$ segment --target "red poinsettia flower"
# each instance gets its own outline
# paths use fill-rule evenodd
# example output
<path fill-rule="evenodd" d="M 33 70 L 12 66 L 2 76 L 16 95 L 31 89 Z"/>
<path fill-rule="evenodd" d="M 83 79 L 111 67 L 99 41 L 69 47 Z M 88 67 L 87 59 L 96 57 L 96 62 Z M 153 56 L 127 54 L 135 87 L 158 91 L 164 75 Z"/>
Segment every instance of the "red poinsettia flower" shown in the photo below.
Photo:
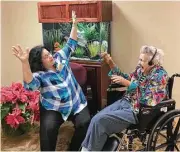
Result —
<path fill-rule="evenodd" d="M 30 109 L 34 112 L 39 110 L 39 105 L 33 102 L 30 102 L 28 106 L 27 105 L 27 109 Z"/>
<path fill-rule="evenodd" d="M 38 91 L 31 92 L 33 91 L 30 92 L 29 90 L 28 92 L 26 92 L 27 97 L 28 95 L 29 102 L 32 102 L 37 104 L 38 102 L 39 104 L 39 98 L 40 92 Z"/>
<path fill-rule="evenodd" d="M 24 103 L 28 101 L 28 97 L 26 95 L 22 94 L 20 96 L 20 101 Z"/>
<path fill-rule="evenodd" d="M 31 110 L 33 114 L 32 113 L 31 120 L 31 124 L 35 123 L 33 122 L 35 121 L 39 121 L 39 95 L 38 97 L 39 93 L 37 92 L 33 92 L 31 95 L 31 99 L 26 109 L 27 109 Z"/>
<path fill-rule="evenodd" d="M 16 107 L 11 115 L 10 113 L 7 117 L 6 115 L 6 119 L 5 119 L 7 124 L 8 124 L 13 128 L 17 129 L 18 128 L 20 124 L 25 123 L 25 119 L 21 116 L 21 110 L 17 108 Z"/>
<path fill-rule="evenodd" d="M 40 119 L 40 115 L 39 111 L 35 111 L 31 117 L 31 124 L 35 123 L 33 122 L 35 121 L 39 121 Z"/>
<path fill-rule="evenodd" d="M 0 92 L 1 94 L 1 103 L 12 102 L 12 103 L 16 103 L 17 99 L 17 96 L 12 92 L 12 88 L 6 87 L 2 87 Z"/>
<path fill-rule="evenodd" d="M 26 102 L 28 98 L 27 97 L 25 93 L 25 89 L 23 87 L 21 83 L 13 83 L 12 86 L 12 91 L 14 95 L 16 95 L 18 101 L 25 102 Z"/>
<path fill-rule="evenodd" d="M 40 119 L 40 112 L 38 111 L 37 110 L 34 114 L 34 121 L 39 121 Z"/>
<path fill-rule="evenodd" d="M 11 83 L 13 84 L 9 87 L 1 87 L 0 93 L 1 93 L 0 97 L 2 120 L 1 118 L 1 122 L 5 121 L 4 122 L 12 127 L 17 129 L 21 124 L 25 123 L 29 123 L 33 124 L 35 120 L 36 121 L 39 121 L 39 100 L 40 92 L 38 91 L 34 91 L 26 90 L 21 83 Z"/>
<path fill-rule="evenodd" d="M 11 86 L 14 92 L 15 91 L 20 91 L 24 89 L 22 84 L 20 83 L 12 83 L 12 86 Z"/>

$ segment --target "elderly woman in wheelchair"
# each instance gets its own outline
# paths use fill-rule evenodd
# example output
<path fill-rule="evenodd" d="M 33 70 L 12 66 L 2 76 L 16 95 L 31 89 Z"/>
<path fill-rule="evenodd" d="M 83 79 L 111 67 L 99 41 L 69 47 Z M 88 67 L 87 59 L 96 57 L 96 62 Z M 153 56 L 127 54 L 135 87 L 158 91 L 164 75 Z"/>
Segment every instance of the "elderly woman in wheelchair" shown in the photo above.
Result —
<path fill-rule="evenodd" d="M 167 73 L 162 66 L 163 51 L 159 49 L 152 46 L 143 46 L 140 50 L 139 63 L 135 70 L 129 75 L 122 72 L 116 65 L 113 61 L 109 54 L 105 53 L 102 56 L 107 64 L 109 64 L 111 70 L 108 75 L 111 77 L 112 83 L 116 84 L 120 84 L 128 88 L 120 99 L 108 106 L 98 113 L 93 117 L 90 124 L 85 138 L 83 142 L 81 151 L 107 151 L 128 150 L 132 150 L 133 139 L 138 137 L 142 143 L 145 148 L 141 150 L 156 150 L 159 145 L 157 141 L 159 140 L 159 136 L 162 136 L 164 143 L 160 147 L 166 146 L 166 150 L 174 150 L 174 146 L 178 150 L 176 143 L 177 137 L 180 138 L 179 130 L 180 120 L 176 123 L 176 127 L 173 131 L 173 123 L 174 119 L 179 117 L 180 111 L 175 109 L 175 101 L 171 99 L 172 88 L 173 84 L 174 76 L 180 76 L 178 75 L 173 75 L 170 79 Z M 121 132 L 125 130 L 127 128 L 126 132 Z"/>

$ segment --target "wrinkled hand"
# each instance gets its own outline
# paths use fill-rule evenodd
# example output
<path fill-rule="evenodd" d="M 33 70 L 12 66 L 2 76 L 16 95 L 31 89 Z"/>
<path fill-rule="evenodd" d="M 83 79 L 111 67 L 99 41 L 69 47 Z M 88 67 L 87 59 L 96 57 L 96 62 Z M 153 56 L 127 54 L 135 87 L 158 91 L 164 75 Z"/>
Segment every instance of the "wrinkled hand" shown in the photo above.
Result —
<path fill-rule="evenodd" d="M 21 62 L 25 62 L 28 61 L 29 57 L 29 52 L 30 52 L 29 48 L 26 48 L 26 51 L 23 51 L 21 47 L 19 46 L 21 45 L 16 45 L 18 46 L 12 46 L 13 55 L 15 55 Z"/>
<path fill-rule="evenodd" d="M 123 84 L 123 83 L 125 79 L 121 76 L 116 75 L 112 75 L 111 79 L 113 83 L 116 83 Z"/>
<path fill-rule="evenodd" d="M 101 56 L 107 64 L 111 64 L 114 63 L 111 57 L 107 52 L 103 52 L 102 54 L 101 52 Z"/>
<path fill-rule="evenodd" d="M 109 53 L 105 52 L 102 52 L 101 55 L 102 58 L 106 58 L 104 57 Z"/>
<path fill-rule="evenodd" d="M 72 11 L 72 20 L 73 24 L 76 24 L 77 22 L 76 18 L 76 14 L 75 11 Z"/>

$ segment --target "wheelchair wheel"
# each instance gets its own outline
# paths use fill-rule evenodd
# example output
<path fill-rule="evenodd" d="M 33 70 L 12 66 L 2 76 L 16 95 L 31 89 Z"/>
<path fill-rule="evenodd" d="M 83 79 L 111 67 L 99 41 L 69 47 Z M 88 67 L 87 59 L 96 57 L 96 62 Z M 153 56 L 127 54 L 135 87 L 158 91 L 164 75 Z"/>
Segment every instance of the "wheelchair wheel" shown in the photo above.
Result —
<path fill-rule="evenodd" d="M 172 110 L 163 115 L 156 123 L 152 129 L 151 133 L 149 136 L 147 145 L 146 150 L 149 151 L 179 151 L 180 149 L 180 110 Z"/>

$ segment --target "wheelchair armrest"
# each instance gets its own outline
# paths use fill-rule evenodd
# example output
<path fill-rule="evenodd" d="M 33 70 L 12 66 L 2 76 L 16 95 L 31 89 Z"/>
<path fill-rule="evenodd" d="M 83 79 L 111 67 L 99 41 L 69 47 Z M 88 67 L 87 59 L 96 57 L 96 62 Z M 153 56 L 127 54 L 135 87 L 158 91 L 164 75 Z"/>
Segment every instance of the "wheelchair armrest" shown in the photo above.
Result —
<path fill-rule="evenodd" d="M 166 99 L 168 100 L 164 100 L 156 105 L 157 106 L 147 106 L 141 105 L 140 112 L 140 113 L 144 115 L 144 113 L 147 113 L 147 111 L 152 112 L 157 110 L 164 111 L 165 112 L 170 110 L 175 109 L 175 105 L 176 103 L 174 99 Z M 166 109 L 163 109 L 164 108 Z"/>
<path fill-rule="evenodd" d="M 107 105 L 110 105 L 116 101 L 122 98 L 124 94 L 126 91 L 126 87 L 122 86 L 124 85 L 116 84 L 110 84 L 108 88 L 107 89 Z"/>
<path fill-rule="evenodd" d="M 168 100 L 164 100 L 155 106 L 156 107 L 163 107 L 168 106 L 166 107 L 171 106 L 176 104 L 176 103 L 174 99 L 166 99 Z"/>
<path fill-rule="evenodd" d="M 175 103 L 176 103 L 174 99 L 166 99 L 168 100 L 163 100 L 163 101 L 154 106 L 146 106 L 148 105 L 141 104 L 141 108 L 146 109 L 158 109 L 162 107 L 168 106 L 175 105 Z"/>
<path fill-rule="evenodd" d="M 119 84 L 113 83 L 114 84 L 110 84 L 107 89 L 107 91 L 126 91 L 127 89 L 128 88 L 124 86 Z"/>

